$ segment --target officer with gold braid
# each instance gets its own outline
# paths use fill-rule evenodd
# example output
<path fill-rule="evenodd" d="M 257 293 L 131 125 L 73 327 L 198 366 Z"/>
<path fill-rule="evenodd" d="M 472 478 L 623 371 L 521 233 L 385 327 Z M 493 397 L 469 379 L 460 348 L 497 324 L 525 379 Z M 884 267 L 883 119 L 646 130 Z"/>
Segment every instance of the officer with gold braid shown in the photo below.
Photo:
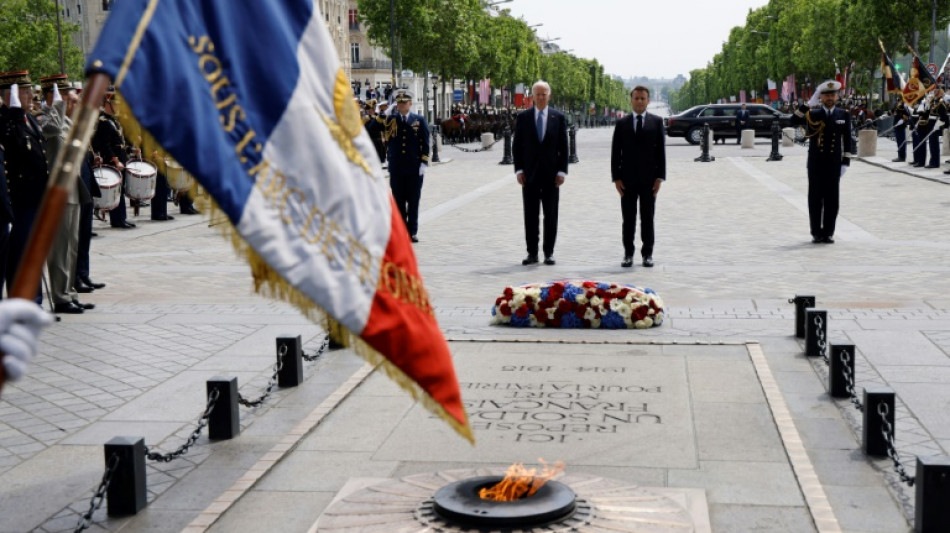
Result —
<path fill-rule="evenodd" d="M 429 161 L 429 128 L 423 116 L 411 112 L 413 94 L 405 89 L 400 89 L 395 93 L 396 109 L 385 119 L 390 181 L 391 189 L 401 215 L 406 224 L 412 242 L 418 242 L 418 212 L 424 175 Z"/>
<path fill-rule="evenodd" d="M 806 136 L 810 141 L 807 161 L 808 187 L 808 201 L 810 228 L 813 243 L 832 243 L 839 206 L 839 182 L 849 165 L 853 152 L 852 126 L 850 114 L 844 110 L 836 107 L 841 84 L 833 80 L 828 80 L 818 86 L 818 96 L 821 104 L 813 109 L 804 104 L 797 109 L 791 119 L 792 124 L 806 128 Z"/>

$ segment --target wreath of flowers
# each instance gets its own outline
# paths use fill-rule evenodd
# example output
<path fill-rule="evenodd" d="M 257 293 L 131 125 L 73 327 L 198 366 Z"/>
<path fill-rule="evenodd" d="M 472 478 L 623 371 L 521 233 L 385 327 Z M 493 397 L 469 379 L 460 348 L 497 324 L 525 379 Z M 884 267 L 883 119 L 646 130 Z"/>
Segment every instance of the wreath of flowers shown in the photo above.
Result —
<path fill-rule="evenodd" d="M 538 283 L 515 287 L 506 287 L 502 296 L 496 299 L 492 312 L 492 323 L 521 327 L 601 328 L 612 329 L 632 328 L 643 329 L 661 325 L 665 315 L 661 298 L 652 289 L 623 284 L 566 280 L 544 283 Z"/>

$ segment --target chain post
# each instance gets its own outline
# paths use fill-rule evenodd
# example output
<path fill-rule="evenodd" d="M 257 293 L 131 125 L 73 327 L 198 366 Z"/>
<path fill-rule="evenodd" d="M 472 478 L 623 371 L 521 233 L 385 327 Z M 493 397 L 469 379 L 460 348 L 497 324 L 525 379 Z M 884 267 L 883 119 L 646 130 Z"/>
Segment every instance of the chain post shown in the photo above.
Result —
<path fill-rule="evenodd" d="M 820 309 L 807 309 L 805 312 L 806 325 L 805 338 L 805 348 L 804 355 L 810 357 L 821 356 L 827 358 L 826 350 L 827 346 L 827 311 Z"/>
<path fill-rule="evenodd" d="M 89 509 L 81 516 L 73 533 L 80 533 L 89 527 L 92 523 L 93 515 L 101 506 L 105 498 L 114 473 L 119 463 L 119 457 L 116 453 L 107 458 L 105 471 L 99 485 L 90 501 Z"/>
<path fill-rule="evenodd" d="M 789 303 L 795 304 L 796 313 L 795 330 L 795 337 L 804 339 L 805 335 L 805 310 L 808 308 L 814 308 L 816 304 L 816 297 L 812 295 L 796 295 L 794 298 L 789 300 Z"/>
<path fill-rule="evenodd" d="M 321 344 L 316 351 L 313 356 L 309 356 L 304 352 L 302 352 L 302 358 L 307 361 L 311 362 L 315 361 L 326 352 L 329 347 L 330 337 L 328 333 L 324 338 Z"/>
<path fill-rule="evenodd" d="M 863 436 L 862 440 L 864 453 L 870 456 L 888 456 L 888 433 L 893 438 L 893 429 L 895 417 L 895 394 L 893 390 L 887 387 L 871 387 L 864 389 L 864 398 L 863 403 L 865 407 L 863 419 Z M 886 431 L 889 427 L 891 431 Z"/>
<path fill-rule="evenodd" d="M 147 459 L 159 462 L 170 462 L 185 454 L 189 451 L 190 447 L 194 445 L 200 437 L 203 429 L 208 423 L 209 419 L 220 394 L 218 390 L 214 390 L 209 393 L 205 409 L 199 419 L 198 425 L 192 432 L 186 442 L 174 451 L 166 454 L 150 451 L 147 446 L 145 450 Z"/>
<path fill-rule="evenodd" d="M 441 162 L 439 155 L 439 144 L 438 140 L 439 138 L 440 126 L 436 124 L 437 125 L 433 125 L 430 141 L 431 147 L 431 152 L 430 163 L 437 163 Z"/>
<path fill-rule="evenodd" d="M 710 156 L 709 136 L 710 128 L 708 123 L 704 123 L 703 126 L 701 144 L 701 156 L 693 160 L 697 162 L 710 162 L 715 161 L 715 157 Z"/>
<path fill-rule="evenodd" d="M 105 493 L 108 500 L 107 509 L 108 516 L 117 516 L 134 515 L 147 505 L 146 474 L 145 460 L 146 450 L 143 437 L 130 437 L 116 436 L 109 440 L 104 447 L 107 468 L 115 455 L 118 459 Z"/>
<path fill-rule="evenodd" d="M 855 346 L 852 344 L 830 344 L 829 377 L 828 390 L 831 397 L 836 398 L 850 398 L 853 390 L 854 362 Z"/>
<path fill-rule="evenodd" d="M 280 370 L 278 373 L 278 386 L 283 387 L 297 387 L 303 380 L 303 370 L 302 347 L 301 335 L 293 337 L 289 336 L 279 337 L 276 340 L 277 360 Z"/>
<path fill-rule="evenodd" d="M 570 145 L 569 152 L 569 163 L 573 164 L 575 163 L 579 163 L 576 147 L 576 127 L 572 124 L 569 130 L 569 141 Z"/>
<path fill-rule="evenodd" d="M 773 118 L 771 130 L 771 139 L 772 149 L 767 161 L 781 161 L 783 158 L 779 150 L 780 140 L 782 133 L 778 118 Z"/>
<path fill-rule="evenodd" d="M 238 404 L 238 385 L 236 377 L 217 376 L 208 380 L 206 384 L 206 390 L 209 395 L 216 394 L 216 408 L 209 413 L 208 424 L 208 436 L 210 440 L 219 440 L 230 439 L 240 434 L 240 418 Z"/>
<path fill-rule="evenodd" d="M 915 485 L 915 533 L 932 533 L 950 531 L 950 508 L 947 504 L 950 499 L 950 456 L 927 456 L 917 457 Z"/>

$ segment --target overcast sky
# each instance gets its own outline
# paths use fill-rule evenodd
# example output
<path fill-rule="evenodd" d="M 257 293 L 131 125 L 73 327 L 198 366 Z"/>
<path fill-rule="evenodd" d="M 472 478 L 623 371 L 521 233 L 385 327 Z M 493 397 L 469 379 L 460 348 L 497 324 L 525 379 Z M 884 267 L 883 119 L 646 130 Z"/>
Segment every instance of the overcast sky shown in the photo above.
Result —
<path fill-rule="evenodd" d="M 530 25 L 541 23 L 535 30 L 541 38 L 560 38 L 556 44 L 578 57 L 596 59 L 604 66 L 607 73 L 624 77 L 643 76 L 654 78 L 671 78 L 680 73 L 687 77 L 690 70 L 704 67 L 721 48 L 733 27 L 744 25 L 749 9 L 766 5 L 768 0 L 514 0 L 496 7 L 510 9 L 512 16 L 521 17 Z"/>

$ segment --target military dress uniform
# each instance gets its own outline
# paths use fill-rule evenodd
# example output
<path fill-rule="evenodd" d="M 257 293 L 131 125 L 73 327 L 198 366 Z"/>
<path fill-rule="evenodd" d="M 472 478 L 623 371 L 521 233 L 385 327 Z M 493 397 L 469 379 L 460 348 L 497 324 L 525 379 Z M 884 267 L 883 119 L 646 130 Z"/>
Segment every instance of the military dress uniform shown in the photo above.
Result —
<path fill-rule="evenodd" d="M 422 116 L 411 112 L 404 116 L 394 110 L 393 113 L 385 119 L 387 131 L 387 155 L 392 193 L 413 242 L 417 242 L 418 220 L 418 212 L 423 182 L 424 166 L 428 166 L 430 146 L 428 125 Z M 406 97 L 407 91 L 401 91 L 396 100 Z"/>
<path fill-rule="evenodd" d="M 936 134 L 930 135 L 934 128 L 935 118 L 931 114 L 930 107 L 925 99 L 918 104 L 916 126 L 913 139 L 914 144 L 913 151 L 913 166 L 918 167 L 923 167 L 927 166 L 927 144 L 934 138 Z M 930 167 L 935 168 L 939 165 L 938 158 L 931 161 Z"/>
<path fill-rule="evenodd" d="M 9 242 L 10 226 L 13 221 L 13 212 L 6 179 L 5 162 L 5 152 L 3 146 L 0 144 L 0 299 L 3 299 L 3 287 L 5 283 L 6 275 L 6 267 Z M 4 120 L 0 118 L 0 125 Z"/>
<path fill-rule="evenodd" d="M 852 127 L 851 118 L 848 112 L 836 107 L 829 110 L 823 107 L 809 109 L 807 105 L 803 105 L 791 116 L 792 124 L 805 127 L 807 136 L 810 140 L 807 160 L 808 188 L 808 200 L 810 227 L 813 242 L 833 242 L 836 218 L 839 210 L 839 185 L 843 166 L 849 166 L 853 151 Z M 830 92 L 840 90 L 840 83 L 830 81 L 822 84 L 823 92 Z"/>
<path fill-rule="evenodd" d="M 894 128 L 895 138 L 898 148 L 898 157 L 892 161 L 896 162 L 902 162 L 906 161 L 907 150 L 906 143 L 906 129 L 909 122 L 910 115 L 902 100 L 896 106 L 894 110 Z"/>
<path fill-rule="evenodd" d="M 6 268 L 6 281 L 9 293 L 17 269 L 49 180 L 49 172 L 46 153 L 46 145 L 40 125 L 32 114 L 21 107 L 10 108 L 5 105 L 0 116 L 0 143 L 4 146 L 7 184 L 13 215 Z M 7 89 L 13 84 L 32 84 L 27 71 L 0 74 L 0 88 Z M 38 285 L 35 300 L 38 304 L 42 304 L 41 289 Z M 21 102 L 28 106 L 31 102 Z"/>
<path fill-rule="evenodd" d="M 100 115 L 92 142 L 93 151 L 99 155 L 104 163 L 108 165 L 115 165 L 117 161 L 124 166 L 129 160 L 129 149 L 121 125 L 114 116 L 102 111 Z M 109 211 L 111 227 L 125 228 L 136 227 L 133 223 L 127 222 L 127 215 L 125 201 L 124 186 L 120 196 L 120 201 L 116 208 Z"/>

